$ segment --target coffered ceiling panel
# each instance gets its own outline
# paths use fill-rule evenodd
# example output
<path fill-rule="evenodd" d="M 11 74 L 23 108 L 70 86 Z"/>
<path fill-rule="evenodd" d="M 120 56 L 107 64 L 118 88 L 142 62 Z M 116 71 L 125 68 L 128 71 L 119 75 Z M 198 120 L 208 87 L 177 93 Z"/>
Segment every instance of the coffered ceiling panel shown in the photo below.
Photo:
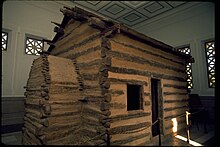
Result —
<path fill-rule="evenodd" d="M 113 1 L 98 11 L 99 12 L 102 14 L 117 20 L 117 18 L 118 18 L 132 11 L 133 10 L 124 4 L 118 1 Z"/>
<path fill-rule="evenodd" d="M 168 3 L 160 1 L 156 2 L 158 1 L 153 1 L 149 3 L 138 8 L 137 11 L 141 13 L 149 18 L 153 18 L 152 17 L 162 13 L 168 10 L 172 9 L 172 8 Z"/>
<path fill-rule="evenodd" d="M 172 10 L 175 9 L 180 6 L 188 3 L 189 2 L 179 1 L 74 1 L 72 2 L 82 7 L 90 10 L 102 15 L 106 17 L 125 24 L 131 27 L 133 27 L 149 20 L 162 14 Z"/>

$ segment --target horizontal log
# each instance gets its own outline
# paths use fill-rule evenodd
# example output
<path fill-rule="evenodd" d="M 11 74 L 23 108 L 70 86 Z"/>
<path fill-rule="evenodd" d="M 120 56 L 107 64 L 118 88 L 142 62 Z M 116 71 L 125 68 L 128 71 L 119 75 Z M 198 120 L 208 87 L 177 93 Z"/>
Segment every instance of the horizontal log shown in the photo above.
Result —
<path fill-rule="evenodd" d="M 185 113 L 180 113 L 182 114 L 177 114 L 166 116 L 165 115 L 164 119 L 169 120 L 171 120 L 173 118 L 185 117 Z M 184 110 L 183 112 L 185 112 Z"/>
<path fill-rule="evenodd" d="M 29 114 L 37 118 L 42 118 L 43 117 L 42 113 L 38 110 L 31 109 L 26 107 L 25 109 L 25 113 L 28 114 Z"/>
<path fill-rule="evenodd" d="M 31 115 L 27 113 L 27 114 L 24 115 L 32 121 L 34 121 L 38 123 L 47 127 L 49 126 L 49 123 L 47 118 L 40 119 Z"/>
<path fill-rule="evenodd" d="M 146 128 L 150 127 L 150 122 L 143 122 L 145 123 L 140 123 L 133 125 L 120 126 L 120 127 L 111 128 L 109 132 L 111 135 L 116 134 L 122 134 L 126 133 L 126 134 L 130 132 L 128 131 L 131 131 L 145 127 L 148 127 Z"/>
<path fill-rule="evenodd" d="M 45 143 L 50 141 L 57 140 L 60 138 L 67 137 L 67 136 L 71 136 L 73 137 L 72 133 L 73 135 L 75 132 L 76 131 L 79 129 L 79 126 L 73 125 L 75 126 L 70 126 L 70 127 L 65 129 L 57 128 L 57 131 L 54 131 L 47 134 L 43 139 Z"/>
<path fill-rule="evenodd" d="M 116 96 L 120 95 L 124 95 L 125 94 L 123 90 L 119 90 L 111 89 L 110 91 L 112 95 Z"/>
<path fill-rule="evenodd" d="M 46 145 L 52 145 L 61 146 L 65 144 L 66 145 L 73 145 L 74 142 L 76 142 L 75 135 L 73 138 L 73 135 L 69 135 L 69 136 L 62 137 L 57 139 L 49 140 L 47 141 Z"/>
<path fill-rule="evenodd" d="M 27 105 L 35 105 L 39 106 L 43 104 L 40 102 L 42 99 L 36 98 L 24 98 L 24 104 Z"/>
<path fill-rule="evenodd" d="M 122 58 L 112 57 L 112 66 L 115 67 L 129 69 L 133 70 L 137 70 L 150 73 L 155 74 L 159 73 L 163 73 L 163 75 L 174 76 L 180 78 L 185 78 L 186 80 L 186 73 L 184 72 L 179 72 L 164 68 L 164 69 L 158 67 L 152 66 L 148 64 L 142 64 L 135 62 L 131 61 L 127 61 Z"/>
<path fill-rule="evenodd" d="M 136 146 L 148 146 L 152 145 L 152 141 L 150 139 L 148 140 L 143 141 L 145 142 L 137 143 Z"/>
<path fill-rule="evenodd" d="M 150 135 L 149 131 L 148 133 L 146 133 L 140 134 L 135 136 L 133 135 L 124 139 L 113 141 L 112 140 L 111 145 L 122 145 L 133 141 L 137 140 L 141 138 L 147 138 L 145 137 Z"/>
<path fill-rule="evenodd" d="M 73 111 L 66 111 L 54 112 L 52 111 L 50 115 L 50 117 L 58 117 L 63 116 L 68 117 L 66 116 L 70 116 L 74 115 L 72 116 L 80 114 L 80 111 L 75 111 L 77 110 Z"/>
<path fill-rule="evenodd" d="M 184 65 L 184 62 L 180 61 L 179 61 L 176 59 L 180 57 L 173 58 L 175 57 L 171 54 L 163 51 L 159 51 L 158 49 L 150 47 L 148 45 L 140 43 L 140 42 L 133 40 L 130 39 L 132 38 L 125 37 L 121 38 L 122 37 L 120 34 L 117 38 L 116 36 L 115 38 L 110 41 L 113 41 L 127 47 L 133 48 L 140 51 L 144 53 L 147 53 L 152 55 L 157 56 L 164 59 L 177 63 L 181 65 Z M 125 43 L 124 44 L 123 40 L 125 39 L 127 40 L 125 41 L 129 43 Z M 130 43 L 133 42 L 137 42 L 133 44 Z M 151 49 L 151 51 L 148 50 Z M 119 38 L 119 37 L 120 35 L 120 39 Z M 117 39 L 118 38 L 118 41 Z M 131 41 L 128 41 L 129 40 Z M 154 50 L 156 51 L 153 51 Z"/>
<path fill-rule="evenodd" d="M 170 84 L 163 84 L 163 87 L 170 87 L 178 89 L 187 89 L 187 86 L 176 85 Z"/>
<path fill-rule="evenodd" d="M 79 43 L 79 44 L 72 45 L 68 45 L 70 46 L 66 48 L 64 47 L 61 48 L 64 50 L 64 49 L 67 51 L 63 52 L 62 50 L 61 54 L 58 54 L 60 55 L 58 56 L 65 57 L 69 56 L 69 59 L 71 56 L 70 55 L 78 54 L 79 53 L 85 51 L 90 48 L 93 48 L 97 46 L 100 46 L 101 41 L 99 37 L 98 39 L 97 35 L 96 37 L 95 34 L 93 35 L 88 34 L 86 40 L 85 38 L 80 40 Z M 94 38 L 90 38 L 91 35 Z M 76 58 L 72 58 L 70 59 L 75 59 Z M 86 35 L 85 33 L 84 36 Z M 89 38 L 90 40 L 87 39 Z M 84 41 L 81 41 L 82 40 Z"/>
<path fill-rule="evenodd" d="M 65 34 L 59 38 L 59 42 L 60 40 L 62 44 L 62 41 L 64 41 L 64 38 L 70 37 L 68 36 L 70 35 L 78 28 L 84 23 L 79 21 L 78 21 L 71 19 L 70 19 L 65 27 Z"/>
<path fill-rule="evenodd" d="M 128 69 L 124 68 L 114 67 L 113 66 L 109 68 L 109 71 L 118 73 L 133 74 L 147 76 L 152 76 L 156 78 L 170 79 L 172 80 L 181 81 L 185 81 L 185 79 L 180 77 L 173 76 L 161 74 L 149 72 L 150 71 L 143 71 L 132 69 Z"/>
<path fill-rule="evenodd" d="M 138 144 L 143 144 L 144 143 L 147 142 L 147 141 L 150 142 L 150 140 L 151 138 L 150 138 L 150 135 L 147 136 L 145 137 L 143 137 L 138 139 L 127 143 L 129 143 L 123 144 L 124 146 L 137 146 Z M 148 147 L 150 144 L 147 144 Z M 146 140 L 148 140 L 146 141 Z"/>
<path fill-rule="evenodd" d="M 128 79 L 127 79 L 113 78 L 109 77 L 109 80 L 112 82 L 117 83 L 130 84 L 142 85 L 146 85 L 147 83 L 148 82 L 143 81 Z"/>
<path fill-rule="evenodd" d="M 114 57 L 128 61 L 134 62 L 142 64 L 147 64 L 151 66 L 154 66 L 159 68 L 166 69 L 182 73 L 185 73 L 185 69 L 182 69 L 171 66 L 168 66 L 168 65 L 153 61 L 149 60 L 148 59 L 136 56 L 125 53 L 114 51 L 110 51 L 109 54 Z"/>
<path fill-rule="evenodd" d="M 96 46 L 96 47 L 89 48 L 89 49 L 84 51 L 73 54 L 67 55 L 67 58 L 78 58 L 77 60 L 80 62 L 85 61 L 90 62 L 94 60 L 95 59 L 98 59 L 99 59 L 100 55 L 99 56 L 100 52 L 100 46 Z M 79 59 L 79 57 L 84 58 L 82 57 L 90 59 L 86 56 L 94 57 L 93 58 L 93 59 L 87 60 L 88 59 L 80 60 Z M 95 58 L 94 58 L 95 57 L 90 55 L 94 55 L 93 54 L 95 55 L 95 52 L 97 54 L 98 53 L 97 57 Z"/>
<path fill-rule="evenodd" d="M 25 121 L 24 126 L 24 130 L 26 128 L 27 129 L 33 134 L 37 135 L 37 136 L 41 135 L 40 133 L 39 135 L 38 127 L 37 129 L 34 125 L 27 121 Z M 42 134 L 42 135 L 43 135 L 44 134 Z"/>
<path fill-rule="evenodd" d="M 92 117 L 99 118 L 101 120 L 108 118 L 108 116 L 106 116 L 106 111 L 103 111 L 103 112 L 99 110 L 93 109 L 90 107 L 83 107 L 82 113 L 85 115 L 91 116 Z"/>
<path fill-rule="evenodd" d="M 140 113 L 128 114 L 118 115 L 111 117 L 111 123 L 116 122 L 120 120 L 123 120 L 137 118 L 142 117 L 149 116 L 152 114 L 148 112 L 138 112 Z"/>
<path fill-rule="evenodd" d="M 111 103 L 110 104 L 110 109 L 123 109 L 127 107 L 126 104 L 115 102 Z"/>
<path fill-rule="evenodd" d="M 95 128 L 96 127 L 102 125 L 99 120 L 98 118 L 92 117 L 87 115 L 83 115 L 82 117 L 81 115 L 81 122 L 85 127 L 85 125 L 90 126 Z"/>
<path fill-rule="evenodd" d="M 53 54 L 57 56 L 57 55 L 62 56 L 60 55 L 64 56 L 61 54 L 67 53 L 67 52 L 72 50 L 73 49 L 78 48 L 97 39 L 98 37 L 99 39 L 99 33 L 95 33 L 95 34 L 90 36 L 76 44 L 74 44 L 64 49 L 59 51 L 59 52 Z M 76 57 L 71 55 L 66 55 L 65 57 L 73 59 Z"/>
<path fill-rule="evenodd" d="M 83 63 L 79 63 L 77 64 L 79 68 L 88 68 L 92 66 L 99 66 L 102 61 L 101 57 L 100 59 L 97 59 L 90 62 Z"/>
<path fill-rule="evenodd" d="M 180 106 L 174 107 L 164 108 L 164 111 L 172 111 L 178 109 L 178 110 L 184 108 L 184 109 L 189 107 L 187 106 L 189 105 L 184 105 L 186 106 Z"/>
<path fill-rule="evenodd" d="M 112 43 L 111 41 L 112 45 L 112 51 L 115 51 L 129 54 L 132 53 L 132 55 L 146 59 L 156 62 L 163 64 L 166 63 L 165 65 L 168 65 L 179 69 L 183 69 L 185 68 L 184 64 L 181 63 L 181 64 L 165 59 L 161 57 L 154 53 L 158 53 L 156 52 L 152 52 L 152 50 L 147 50 L 149 49 L 142 48 L 143 50 L 138 49 L 122 45 L 122 44 L 117 43 L 113 41 Z M 161 54 L 162 56 L 165 54 Z M 133 46 L 135 46 L 134 44 Z M 164 57 L 166 57 L 165 55 Z M 137 45 L 136 46 L 137 48 Z"/>
<path fill-rule="evenodd" d="M 89 73 L 85 74 L 81 74 L 81 76 L 82 76 L 84 80 L 96 81 L 97 79 L 97 82 L 99 78 L 99 74 L 94 74 L 96 75 L 92 74 L 87 74 Z"/>
<path fill-rule="evenodd" d="M 179 99 L 175 100 L 164 100 L 164 103 L 174 103 L 183 102 L 187 102 L 189 100 L 187 99 Z"/>
<path fill-rule="evenodd" d="M 189 93 L 185 93 L 175 92 L 163 92 L 164 95 L 187 95 Z"/>

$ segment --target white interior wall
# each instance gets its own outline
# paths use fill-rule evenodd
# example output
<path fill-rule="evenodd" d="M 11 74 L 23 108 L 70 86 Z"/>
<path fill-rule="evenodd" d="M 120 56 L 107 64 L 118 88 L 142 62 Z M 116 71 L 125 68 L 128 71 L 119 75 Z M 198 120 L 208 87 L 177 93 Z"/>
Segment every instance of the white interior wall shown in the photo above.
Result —
<path fill-rule="evenodd" d="M 27 81 L 28 76 L 33 59 L 37 58 L 39 56 L 25 54 L 25 34 L 29 34 L 37 36 L 51 40 L 54 36 L 53 28 L 56 26 L 51 23 L 51 21 L 60 22 L 62 21 L 63 15 L 59 10 L 64 6 L 58 2 L 60 1 L 55 2 L 51 1 L 5 1 L 3 4 L 3 29 L 9 30 L 9 38 L 8 47 L 7 51 L 2 51 L 2 61 L 3 59 L 2 68 L 2 97 L 15 97 L 24 95 L 24 90 L 23 86 L 25 86 Z M 49 47 L 45 42 L 45 50 Z"/>
<path fill-rule="evenodd" d="M 138 31 L 143 33 L 153 38 L 161 41 L 174 47 L 189 44 L 192 51 L 191 53 L 195 60 L 195 63 L 192 64 L 193 78 L 193 84 L 194 88 L 192 89 L 192 93 L 196 93 L 202 96 L 214 96 L 214 88 L 208 88 L 208 81 L 205 50 L 202 45 L 202 41 L 209 39 L 215 39 L 215 16 L 214 3 L 208 2 L 203 2 L 200 4 L 195 4 L 190 7 L 186 8 L 183 12 L 178 12 L 173 14 L 168 17 L 162 18 L 143 26 L 137 28 Z"/>
<path fill-rule="evenodd" d="M 23 101 L 25 89 L 23 88 L 26 84 L 28 79 L 30 70 L 33 60 L 39 57 L 39 56 L 25 54 L 25 34 L 28 34 L 52 40 L 55 34 L 53 31 L 55 25 L 50 22 L 52 21 L 60 23 L 63 18 L 63 14 L 59 11 L 64 5 L 71 6 L 72 2 L 62 1 L 3 1 L 2 20 L 2 30 L 9 32 L 8 41 L 8 46 L 7 51 L 2 51 L 2 115 L 2 124 L 5 125 L 18 124 L 23 123 L 23 119 L 24 109 Z M 45 42 L 45 50 L 49 47 Z"/>

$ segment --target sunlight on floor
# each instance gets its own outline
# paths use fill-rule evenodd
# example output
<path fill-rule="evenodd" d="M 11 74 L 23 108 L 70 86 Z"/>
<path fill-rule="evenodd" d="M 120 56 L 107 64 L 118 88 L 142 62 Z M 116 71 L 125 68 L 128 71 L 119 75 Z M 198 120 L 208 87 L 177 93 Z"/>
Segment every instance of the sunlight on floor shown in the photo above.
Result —
<path fill-rule="evenodd" d="M 194 146 L 203 146 L 203 145 L 194 141 L 190 140 L 189 139 L 189 144 L 193 145 Z M 179 135 L 176 135 L 175 137 L 182 140 L 187 142 L 187 138 L 184 137 Z"/>

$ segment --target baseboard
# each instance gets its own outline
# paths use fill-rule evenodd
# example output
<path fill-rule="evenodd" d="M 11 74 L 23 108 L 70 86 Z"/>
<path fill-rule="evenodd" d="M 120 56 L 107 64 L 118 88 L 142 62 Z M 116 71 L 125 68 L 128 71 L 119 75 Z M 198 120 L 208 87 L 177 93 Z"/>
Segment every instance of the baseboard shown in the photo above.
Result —
<path fill-rule="evenodd" d="M 11 125 L 5 125 L 1 126 L 1 134 L 11 133 L 14 132 L 22 131 L 22 128 L 24 124 L 13 124 Z"/>

